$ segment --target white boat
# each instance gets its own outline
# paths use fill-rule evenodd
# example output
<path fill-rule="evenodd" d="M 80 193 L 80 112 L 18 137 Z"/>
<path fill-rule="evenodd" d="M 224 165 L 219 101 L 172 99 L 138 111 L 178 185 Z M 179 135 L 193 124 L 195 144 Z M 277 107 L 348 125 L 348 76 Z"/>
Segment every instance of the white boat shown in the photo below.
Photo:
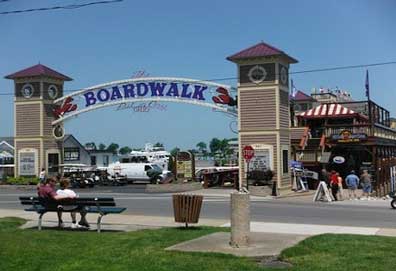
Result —
<path fill-rule="evenodd" d="M 166 151 L 165 151 L 163 147 L 155 147 L 150 143 L 146 143 L 144 151 L 131 151 L 131 153 L 127 155 L 121 157 L 120 160 L 121 163 L 149 163 L 156 164 L 162 168 L 164 170 L 168 170 L 168 166 L 170 157 L 170 153 Z"/>

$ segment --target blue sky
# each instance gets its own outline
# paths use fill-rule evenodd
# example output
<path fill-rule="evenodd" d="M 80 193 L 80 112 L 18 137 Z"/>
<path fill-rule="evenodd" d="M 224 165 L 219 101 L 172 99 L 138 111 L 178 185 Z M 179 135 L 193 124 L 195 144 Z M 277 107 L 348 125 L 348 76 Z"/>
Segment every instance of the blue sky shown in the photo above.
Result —
<path fill-rule="evenodd" d="M 40 62 L 75 79 L 65 84 L 65 89 L 79 89 L 114 80 L 128 79 L 135 71 L 144 70 L 152 76 L 184 77 L 198 79 L 236 77 L 236 65 L 224 59 L 229 55 L 262 41 L 272 44 L 300 61 L 291 67 L 291 71 L 296 71 L 337 66 L 396 61 L 396 0 L 298 1 L 205 1 L 138 1 L 126 0 L 120 3 L 77 9 L 7 15 L 0 15 L 0 94 L 13 92 L 13 83 L 4 76 Z M 82 143 L 92 141 L 105 143 L 116 142 L 134 147 L 143 146 L 145 142 L 163 142 L 167 148 L 179 147 L 190 148 L 200 141 L 208 141 L 214 137 L 222 138 L 235 136 L 230 127 L 231 118 L 203 107 L 169 103 L 166 111 L 155 111 L 148 113 L 135 113 L 108 108 L 84 114 L 66 123 L 66 132 L 74 134 Z M 355 99 L 364 99 L 365 68 L 357 69 L 292 75 L 296 88 L 309 91 L 314 87 L 338 88 L 349 90 Z M 369 68 L 372 99 L 391 111 L 391 116 L 396 116 L 396 65 Z M 21 9 L 90 2 L 94 1 L 12 0 L 0 5 L 0 12 Z M 13 135 L 13 96 L 0 96 L 0 136 Z M 236 86 L 236 82 L 231 80 L 219 82 Z"/>

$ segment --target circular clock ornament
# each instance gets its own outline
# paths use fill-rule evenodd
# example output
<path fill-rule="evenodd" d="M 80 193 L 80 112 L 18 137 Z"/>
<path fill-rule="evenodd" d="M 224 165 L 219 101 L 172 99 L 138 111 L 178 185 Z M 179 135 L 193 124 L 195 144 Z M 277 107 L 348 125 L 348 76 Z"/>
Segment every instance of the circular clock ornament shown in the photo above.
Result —
<path fill-rule="evenodd" d="M 56 125 L 53 129 L 53 134 L 56 139 L 59 139 L 57 140 L 63 139 L 65 132 L 64 133 L 64 128 L 60 125 Z"/>
<path fill-rule="evenodd" d="M 22 87 L 21 92 L 22 96 L 26 98 L 30 98 L 32 97 L 34 93 L 34 89 L 32 85 L 30 84 L 26 84 Z"/>
<path fill-rule="evenodd" d="M 267 75 L 267 71 L 262 66 L 256 65 L 249 70 L 248 75 L 250 81 L 254 83 L 258 84 L 262 82 L 266 79 Z"/>
<path fill-rule="evenodd" d="M 50 85 L 48 88 L 48 95 L 51 99 L 55 99 L 56 98 L 58 94 L 58 90 L 56 86 L 54 85 Z"/>
<path fill-rule="evenodd" d="M 280 79 L 282 84 L 286 85 L 287 81 L 287 72 L 286 68 L 282 66 L 280 73 Z"/>

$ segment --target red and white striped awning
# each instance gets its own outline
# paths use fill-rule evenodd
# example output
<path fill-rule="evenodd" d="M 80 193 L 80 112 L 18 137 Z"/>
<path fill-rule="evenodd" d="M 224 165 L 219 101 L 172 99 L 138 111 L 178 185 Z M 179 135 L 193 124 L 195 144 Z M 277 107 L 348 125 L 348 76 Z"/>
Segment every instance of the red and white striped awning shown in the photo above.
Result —
<path fill-rule="evenodd" d="M 301 117 L 310 118 L 335 117 L 352 117 L 357 115 L 358 114 L 354 111 L 349 109 L 339 104 L 323 104 L 307 111 L 301 113 L 296 116 Z"/>

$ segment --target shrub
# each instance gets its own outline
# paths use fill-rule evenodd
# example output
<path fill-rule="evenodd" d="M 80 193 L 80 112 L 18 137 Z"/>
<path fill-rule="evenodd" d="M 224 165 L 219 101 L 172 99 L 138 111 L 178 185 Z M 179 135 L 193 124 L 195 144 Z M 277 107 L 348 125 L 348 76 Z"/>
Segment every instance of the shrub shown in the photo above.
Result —
<path fill-rule="evenodd" d="M 39 178 L 35 177 L 8 177 L 6 181 L 6 183 L 16 185 L 28 185 L 30 184 L 35 185 L 39 183 Z"/>
<path fill-rule="evenodd" d="M 3 173 L 2 178 L 1 176 L 0 182 L 5 183 L 7 179 L 7 174 L 5 173 Z"/>
<path fill-rule="evenodd" d="M 250 171 L 248 175 L 248 179 L 253 181 L 253 185 L 271 185 L 274 174 L 274 172 L 270 170 L 263 171 L 261 170 L 252 170 L 254 171 Z"/>

